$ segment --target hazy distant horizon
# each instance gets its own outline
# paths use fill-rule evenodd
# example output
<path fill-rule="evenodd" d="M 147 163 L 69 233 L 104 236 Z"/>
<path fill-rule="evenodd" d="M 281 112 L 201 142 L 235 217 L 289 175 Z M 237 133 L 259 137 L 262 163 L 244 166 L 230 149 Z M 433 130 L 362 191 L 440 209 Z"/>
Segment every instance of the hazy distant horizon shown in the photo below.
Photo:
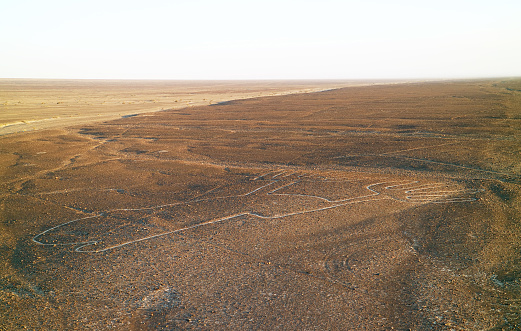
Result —
<path fill-rule="evenodd" d="M 509 76 L 469 77 L 430 77 L 424 78 L 420 77 L 406 78 L 347 78 L 343 79 L 339 78 L 330 79 L 326 78 L 243 78 L 239 79 L 233 78 L 216 78 L 212 79 L 200 78 L 186 79 L 164 78 L 67 78 L 43 77 L 39 78 L 29 77 L 0 77 L 0 81 L 47 81 L 86 81 L 127 82 L 137 81 L 146 82 L 146 81 L 153 82 L 155 81 L 160 82 L 223 82 L 315 82 L 332 82 L 347 83 L 351 82 L 356 83 L 391 83 L 395 82 L 399 83 L 412 82 L 430 82 L 453 81 L 463 81 L 467 80 L 471 81 L 505 79 L 520 79 L 521 75 L 517 76 Z"/>
<path fill-rule="evenodd" d="M 217 1 L 203 0 L 181 1 L 151 0 L 146 2 L 121 0 L 77 2 L 61 0 L 38 1 L 34 0 L 8 1 L 0 2 L 0 10 L 4 15 L 0 23 L 2 51 L 0 55 L 0 77 L 26 79 L 93 79 L 160 80 L 393 80 L 413 79 L 418 80 L 471 79 L 507 77 L 521 77 L 521 45 L 519 41 L 521 2 L 512 0 L 485 1 L 443 0 L 434 3 L 403 0 L 388 2 L 381 0 L 366 1 L 352 0 L 288 0 L 259 2 L 230 0 Z"/>

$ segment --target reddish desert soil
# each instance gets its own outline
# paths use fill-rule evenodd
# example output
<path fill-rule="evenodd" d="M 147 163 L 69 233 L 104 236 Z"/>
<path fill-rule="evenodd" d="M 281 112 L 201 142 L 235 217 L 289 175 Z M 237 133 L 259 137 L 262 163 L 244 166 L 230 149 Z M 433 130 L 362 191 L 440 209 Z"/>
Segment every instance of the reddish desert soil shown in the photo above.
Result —
<path fill-rule="evenodd" d="M 73 128 L 38 131 L 0 136 L 0 330 L 248 330 L 252 329 L 314 330 L 517 330 L 521 328 L 521 227 L 520 223 L 521 127 L 521 79 L 437 82 L 351 87 L 316 93 L 256 98 L 142 114 L 102 123 L 86 124 Z"/>

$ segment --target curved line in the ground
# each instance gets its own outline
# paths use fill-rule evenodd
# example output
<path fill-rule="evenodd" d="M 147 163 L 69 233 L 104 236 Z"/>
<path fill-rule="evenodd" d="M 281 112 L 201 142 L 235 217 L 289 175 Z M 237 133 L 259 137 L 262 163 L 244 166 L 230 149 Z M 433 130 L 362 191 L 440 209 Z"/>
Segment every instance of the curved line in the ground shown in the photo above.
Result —
<path fill-rule="evenodd" d="M 39 240 L 40 237 L 54 230 L 72 223 L 88 219 L 100 217 L 104 215 L 103 213 L 76 219 L 58 225 L 50 228 L 38 234 L 32 238 L 32 241 L 41 245 L 48 246 L 81 245 L 74 250 L 77 252 L 83 252 L 98 253 L 135 243 L 163 236 L 222 222 L 241 216 L 248 215 L 258 217 L 264 219 L 276 219 L 332 209 L 351 204 L 390 199 L 403 202 L 416 203 L 445 203 L 466 202 L 475 201 L 476 199 L 468 197 L 451 197 L 445 193 L 452 193 L 465 192 L 464 190 L 454 191 L 426 192 L 429 189 L 434 189 L 444 185 L 439 183 L 425 184 L 415 187 L 409 187 L 419 181 L 409 181 L 379 182 L 368 185 L 364 188 L 374 193 L 358 197 L 338 200 L 333 201 L 323 197 L 301 194 L 296 194 L 274 193 L 279 190 L 292 185 L 299 181 L 293 181 L 289 183 L 268 192 L 267 195 L 274 195 L 297 196 L 317 198 L 332 204 L 325 207 L 305 210 L 283 214 L 279 214 L 268 216 L 252 212 L 245 212 L 214 219 L 190 226 L 130 241 L 98 250 L 87 250 L 84 248 L 101 243 L 97 240 L 92 240 L 67 243 L 44 243 Z M 199 199 L 193 199 L 189 201 L 143 208 L 129 209 L 118 209 L 110 210 L 107 212 L 120 211 L 133 211 L 146 210 L 178 205 L 189 203 L 224 199 L 249 196 L 280 181 L 281 180 L 272 180 L 265 184 L 245 194 Z M 399 190 L 413 194 L 402 199 L 385 194 L 375 187 L 385 185 L 383 190 Z M 275 172 L 277 177 L 286 172 Z M 273 172 L 271 172 L 256 178 L 262 178 Z M 416 195 L 412 191 L 419 191 Z M 397 184 L 390 185 L 392 182 Z"/>

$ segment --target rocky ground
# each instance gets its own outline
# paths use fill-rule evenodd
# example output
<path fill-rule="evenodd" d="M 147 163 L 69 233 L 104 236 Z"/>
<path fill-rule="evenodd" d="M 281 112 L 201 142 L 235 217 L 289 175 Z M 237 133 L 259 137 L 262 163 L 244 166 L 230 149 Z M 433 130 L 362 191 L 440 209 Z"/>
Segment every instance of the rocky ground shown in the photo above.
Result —
<path fill-rule="evenodd" d="M 521 144 L 521 80 L 432 82 L 352 87 L 317 93 L 258 98 L 143 114 L 103 123 L 0 137 L 0 329 L 11 330 L 228 330 L 271 329 L 294 330 L 518 330 L 521 326 L 520 206 Z"/>

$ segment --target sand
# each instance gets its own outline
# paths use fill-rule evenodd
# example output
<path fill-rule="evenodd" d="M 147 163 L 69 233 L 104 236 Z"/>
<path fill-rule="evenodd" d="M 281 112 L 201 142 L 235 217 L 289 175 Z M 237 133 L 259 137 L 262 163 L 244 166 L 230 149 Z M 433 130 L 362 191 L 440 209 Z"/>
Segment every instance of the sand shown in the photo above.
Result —
<path fill-rule="evenodd" d="M 329 91 L 256 98 L 147 113 L 110 121 L 75 126 L 0 136 L 0 243 L 0 327 L 7 330 L 231 330 L 268 329 L 309 330 L 514 330 L 520 328 L 520 179 L 521 79 L 432 82 L 348 87 Z"/>
<path fill-rule="evenodd" d="M 307 93 L 355 85 L 367 85 L 395 83 L 400 81 L 336 81 L 332 80 L 316 81 L 177 81 L 87 80 L 42 80 L 20 79 L 0 79 L 0 135 L 45 129 L 62 128 L 73 125 L 101 122 L 126 116 L 169 109 L 181 109 L 187 107 L 215 104 L 225 101 L 265 96 L 283 95 L 297 93 Z"/>

